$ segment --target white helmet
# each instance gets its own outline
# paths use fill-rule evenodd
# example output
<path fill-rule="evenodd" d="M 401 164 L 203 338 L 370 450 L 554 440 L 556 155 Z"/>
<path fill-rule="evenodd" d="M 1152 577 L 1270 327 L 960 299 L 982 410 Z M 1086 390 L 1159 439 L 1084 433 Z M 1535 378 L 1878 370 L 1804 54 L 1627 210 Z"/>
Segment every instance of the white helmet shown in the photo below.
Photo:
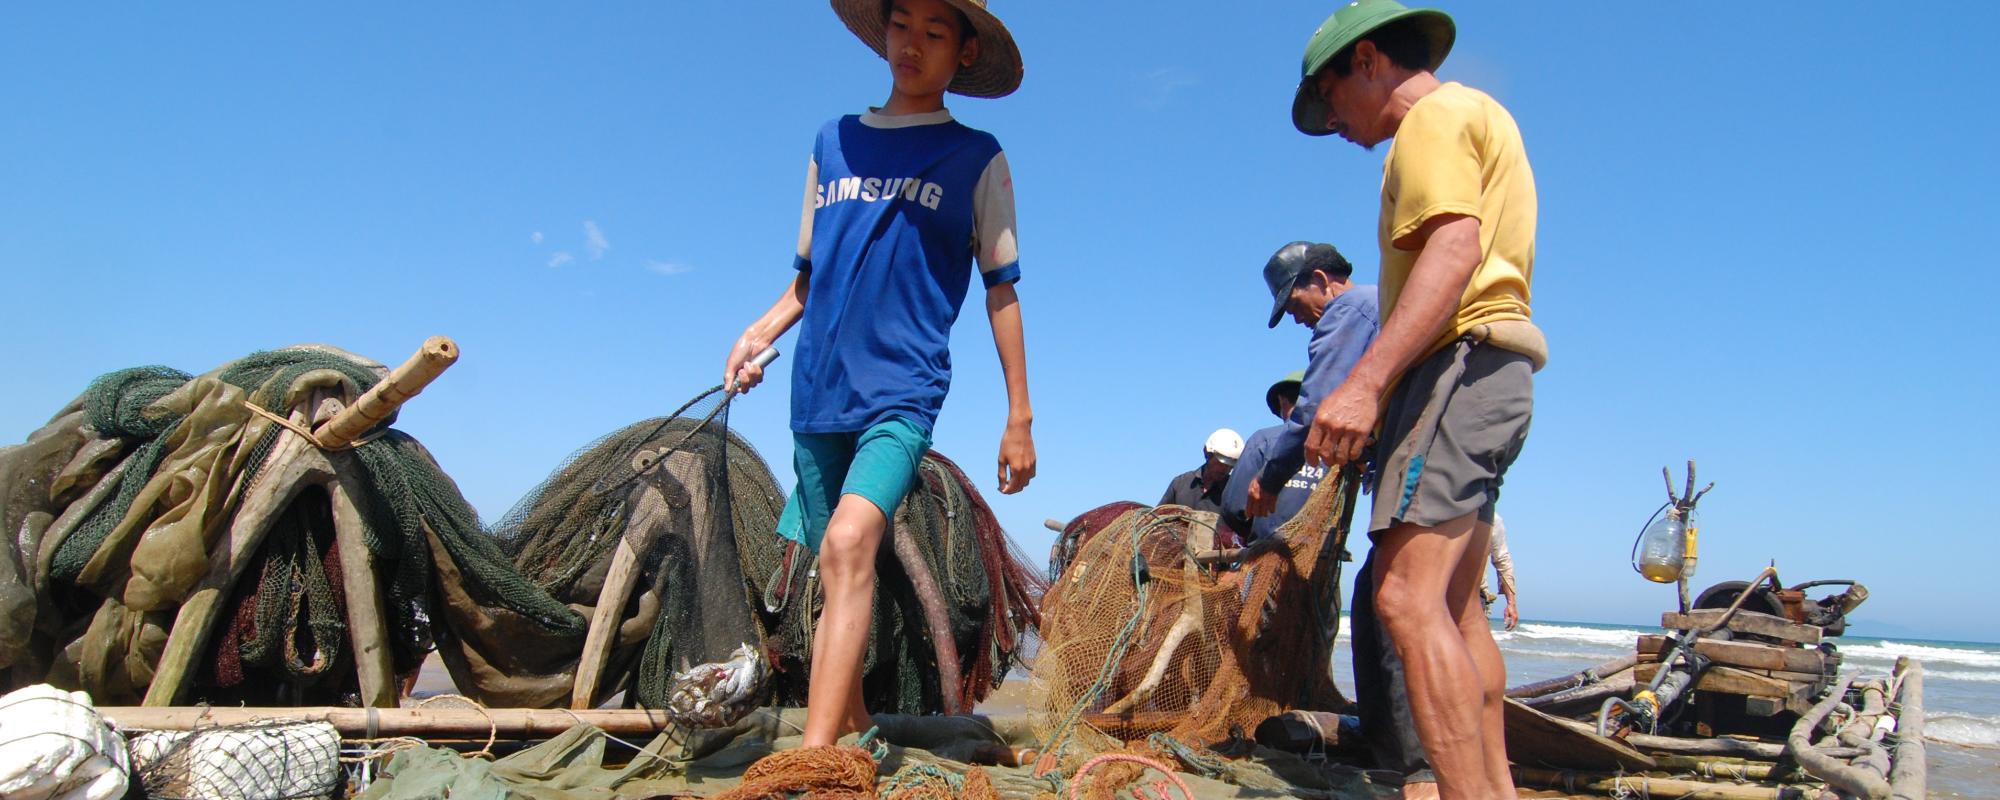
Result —
<path fill-rule="evenodd" d="M 1233 466 L 1241 455 L 1244 445 L 1242 437 L 1236 432 L 1227 428 L 1221 428 L 1209 435 L 1204 446 L 1205 453 L 1212 454 L 1220 458 L 1223 463 Z"/>

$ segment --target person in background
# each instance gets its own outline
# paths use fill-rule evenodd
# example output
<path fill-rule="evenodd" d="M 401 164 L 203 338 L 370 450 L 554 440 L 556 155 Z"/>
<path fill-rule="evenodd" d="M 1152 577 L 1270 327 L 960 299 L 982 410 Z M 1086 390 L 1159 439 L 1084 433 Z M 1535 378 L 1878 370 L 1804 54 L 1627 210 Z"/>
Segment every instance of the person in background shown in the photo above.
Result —
<path fill-rule="evenodd" d="M 1504 597 L 1503 622 L 1505 630 L 1512 631 L 1517 627 L 1519 620 L 1515 575 L 1511 555 L 1506 540 L 1504 520 L 1495 512 L 1489 554 L 1490 562 L 1498 579 L 1499 591 L 1498 597 L 1490 590 L 1483 569 L 1480 590 L 1483 602 L 1490 615 L 1490 606 L 1498 599 Z"/>
<path fill-rule="evenodd" d="M 1246 516 L 1250 483 L 1258 479 L 1269 456 L 1269 449 L 1285 428 L 1283 423 L 1290 415 L 1297 402 L 1305 372 L 1298 369 L 1271 385 L 1266 392 L 1267 408 L 1280 420 L 1279 424 L 1255 431 L 1245 442 L 1243 454 L 1231 474 L 1223 496 L 1223 506 L 1227 515 Z M 1278 490 L 1274 513 L 1251 519 L 1246 544 L 1274 536 L 1281 525 L 1298 513 L 1325 473 L 1325 468 L 1310 465 L 1302 465 Z"/>
<path fill-rule="evenodd" d="M 1307 362 L 1293 407 L 1265 450 L 1266 459 L 1255 478 L 1246 483 L 1246 514 L 1254 520 L 1275 513 L 1278 492 L 1306 463 L 1305 443 L 1318 402 L 1333 392 L 1372 342 L 1377 330 L 1376 288 L 1351 282 L 1352 266 L 1332 244 L 1293 241 L 1278 249 L 1264 264 L 1262 275 L 1274 302 L 1266 327 L 1275 328 L 1288 313 L 1294 322 L 1312 331 L 1307 343 Z"/>
<path fill-rule="evenodd" d="M 1200 511 L 1215 513 L 1219 516 L 1217 547 L 1238 546 L 1249 524 L 1239 516 L 1226 513 L 1222 502 L 1224 490 L 1244 447 L 1241 435 L 1229 428 L 1220 428 L 1209 435 L 1203 444 L 1203 465 L 1174 477 L 1160 500 L 1159 505 L 1176 504 Z"/>

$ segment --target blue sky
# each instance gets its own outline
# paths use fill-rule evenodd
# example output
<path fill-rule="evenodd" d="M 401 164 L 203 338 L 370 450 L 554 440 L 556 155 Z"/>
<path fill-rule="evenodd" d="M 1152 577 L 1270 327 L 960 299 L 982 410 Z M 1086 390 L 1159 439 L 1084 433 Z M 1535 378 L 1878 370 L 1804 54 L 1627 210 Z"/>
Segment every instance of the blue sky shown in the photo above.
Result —
<path fill-rule="evenodd" d="M 888 72 L 820 3 L 591 3 L 31 6 L 12 8 L 0 34 L 0 264 L 4 272 L 8 391 L 0 393 L 0 440 L 19 441 L 101 372 L 153 362 L 199 372 L 254 350 L 319 340 L 395 363 L 431 333 L 455 336 L 465 358 L 401 417 L 492 520 L 572 450 L 630 421 L 665 412 L 716 380 L 727 345 L 788 281 L 804 164 L 817 125 L 886 98 Z M 1678 6 L 1451 3 L 1461 37 L 1441 76 L 1488 90 L 1514 112 L 1524 133 L 1542 197 L 1534 303 L 1554 356 L 1537 380 L 1537 420 L 1503 498 L 1529 618 L 1646 623 L 1673 600 L 1625 566 L 1631 536 L 1663 497 L 1658 468 L 1694 457 L 1718 486 L 1704 503 L 1701 581 L 1748 577 L 1774 557 L 1788 580 L 1854 578 L 1871 585 L 1876 634 L 2000 640 L 1987 589 L 2000 558 L 1986 500 L 1994 495 L 1991 345 L 1996 165 L 1991 6 L 1963 3 L 1903 14 L 1878 4 Z M 1022 548 L 1039 560 L 1050 538 L 1039 522 L 1117 499 L 1154 500 L 1214 427 L 1264 426 L 1263 387 L 1303 362 L 1303 329 L 1266 330 L 1259 267 L 1276 246 L 1300 237 L 1336 243 L 1372 283 L 1380 154 L 1293 132 L 1286 112 L 1304 41 L 1332 4 L 994 3 L 1021 42 L 1028 78 L 1013 98 L 951 101 L 960 119 L 998 135 L 1015 169 L 1039 477 L 1023 495 L 987 495 Z M 987 482 L 1005 412 L 999 370 L 976 296 L 953 337 L 957 376 L 936 445 Z M 786 369 L 734 408 L 734 423 L 790 481 Z"/>

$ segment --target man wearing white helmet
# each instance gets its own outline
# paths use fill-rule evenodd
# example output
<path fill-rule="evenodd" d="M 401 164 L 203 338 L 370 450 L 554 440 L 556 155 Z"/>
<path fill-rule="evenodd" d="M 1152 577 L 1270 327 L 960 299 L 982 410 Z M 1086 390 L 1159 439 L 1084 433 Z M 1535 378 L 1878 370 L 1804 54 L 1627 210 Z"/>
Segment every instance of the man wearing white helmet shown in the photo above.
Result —
<path fill-rule="evenodd" d="M 1176 504 L 1202 511 L 1213 512 L 1222 517 L 1221 526 L 1240 537 L 1247 528 L 1241 521 L 1224 513 L 1222 503 L 1223 494 L 1231 472 L 1242 453 L 1244 444 L 1242 437 L 1234 430 L 1222 428 L 1211 433 L 1204 445 L 1204 461 L 1201 466 L 1174 477 L 1160 501 L 1161 505 Z"/>

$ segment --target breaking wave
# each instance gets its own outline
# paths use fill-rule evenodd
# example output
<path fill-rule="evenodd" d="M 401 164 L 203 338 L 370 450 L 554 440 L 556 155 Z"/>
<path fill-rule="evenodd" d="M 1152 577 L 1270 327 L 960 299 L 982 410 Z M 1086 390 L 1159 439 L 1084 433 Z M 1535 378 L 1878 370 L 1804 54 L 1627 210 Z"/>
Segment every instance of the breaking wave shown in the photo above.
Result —
<path fill-rule="evenodd" d="M 1925 739 L 1933 741 L 1959 745 L 1983 747 L 2000 747 L 2000 717 L 1984 716 L 1952 712 L 1929 714 L 1925 722 Z"/>
<path fill-rule="evenodd" d="M 1938 680 L 1986 683 L 2000 683 L 2000 672 L 1959 671 L 1955 670 L 1933 670 L 1926 668 L 1925 673 L 1926 680 Z"/>
<path fill-rule="evenodd" d="M 1540 644 L 1573 643 L 1623 652 L 1630 651 L 1642 632 L 1635 629 L 1609 628 L 1597 628 L 1551 623 L 1523 622 L 1513 632 L 1495 632 L 1495 640 L 1504 648 L 1513 649 L 1523 647 L 1531 642 Z M 1581 657 L 1596 657 L 1606 655 L 1602 650 L 1577 654 Z"/>
<path fill-rule="evenodd" d="M 1872 643 L 1838 643 L 1839 650 L 1849 660 L 1863 660 L 1893 662 L 1897 657 L 1907 656 L 1921 660 L 1927 668 L 1939 665 L 1952 665 L 1993 668 L 2000 668 L 2000 651 L 1949 647 L 1888 640 L 1877 640 Z"/>

